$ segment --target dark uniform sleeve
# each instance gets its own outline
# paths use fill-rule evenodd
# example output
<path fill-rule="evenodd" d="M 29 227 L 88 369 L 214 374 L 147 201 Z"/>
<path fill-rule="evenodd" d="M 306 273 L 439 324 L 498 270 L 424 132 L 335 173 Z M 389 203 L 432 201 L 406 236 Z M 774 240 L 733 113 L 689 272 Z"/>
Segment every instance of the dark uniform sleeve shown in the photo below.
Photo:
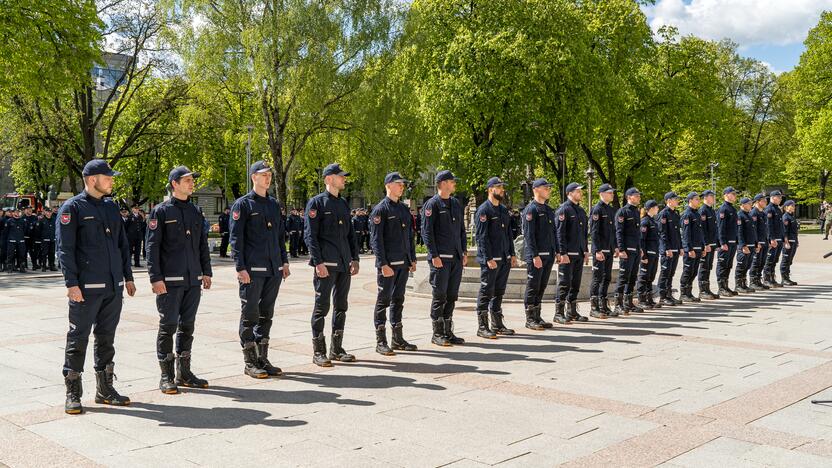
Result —
<path fill-rule="evenodd" d="M 354 226 L 350 224 L 348 232 L 348 241 L 351 253 L 351 257 L 352 261 L 359 262 L 359 249 L 357 243 L 356 230 Z M 362 231 L 367 228 L 362 227 Z M 345 206 L 347 201 L 344 201 Z"/>
<path fill-rule="evenodd" d="M 534 209 L 530 206 L 522 216 L 522 229 L 525 244 L 531 253 L 532 257 L 538 256 L 539 251 L 537 246 L 537 242 L 535 228 L 536 214 Z M 531 216 L 532 220 L 528 220 Z"/>
<path fill-rule="evenodd" d="M 474 227 L 475 225 L 475 236 L 477 244 L 482 250 L 486 261 L 493 259 L 493 251 L 488 234 L 488 225 L 491 221 L 489 214 L 485 208 L 481 206 L 475 214 Z M 483 216 L 485 217 L 485 221 L 481 221 Z"/>
<path fill-rule="evenodd" d="M 413 264 L 416 260 L 416 240 L 415 236 L 416 236 L 415 230 L 412 225 L 411 229 L 408 230 L 409 240 L 410 259 Z M 408 210 L 408 215 L 410 216 L 411 222 L 415 224 L 415 217 L 411 215 Z"/>
<path fill-rule="evenodd" d="M 58 257 L 67 288 L 72 287 L 79 286 L 78 274 L 79 274 L 76 256 L 76 245 L 77 233 L 79 222 L 77 211 L 73 203 L 64 203 L 59 210 L 56 222 L 56 245 Z M 64 224 L 65 215 L 69 215 L 69 221 Z M 11 229 L 8 225 L 7 229 Z"/>
<path fill-rule="evenodd" d="M 562 207 L 557 210 L 556 236 L 558 253 L 562 255 L 566 255 L 566 245 L 567 241 L 566 236 L 567 231 L 566 226 L 567 219 L 565 211 Z"/>
<path fill-rule="evenodd" d="M 430 201 L 423 206 L 424 212 L 422 216 L 423 221 L 422 232 L 423 241 L 432 258 L 440 257 L 436 245 L 434 232 L 435 218 L 437 214 L 433 210 L 433 205 Z"/>
<path fill-rule="evenodd" d="M 121 253 L 122 260 L 123 274 L 125 281 L 132 282 L 134 281 L 132 270 L 130 247 L 126 231 L 123 224 L 120 224 L 121 228 L 119 229 L 118 240 L 118 246 Z M 117 209 L 113 203 L 113 210 L 116 210 L 115 215 L 119 216 Z"/>
<path fill-rule="evenodd" d="M 620 251 L 626 251 L 626 248 L 624 238 L 624 227 L 625 229 L 624 219 L 623 219 L 625 215 L 623 207 L 616 212 L 614 221 L 616 246 Z"/>
<path fill-rule="evenodd" d="M 151 283 L 163 280 L 164 276 L 161 270 L 160 253 L 164 235 L 164 222 L 165 224 L 164 210 L 160 210 L 158 205 L 150 212 L 150 226 L 155 227 L 152 229 L 148 229 L 146 235 L 147 269 Z"/>
<path fill-rule="evenodd" d="M 380 266 L 384 266 L 388 264 L 384 247 L 384 229 L 387 222 L 386 215 L 383 211 L 382 204 L 380 203 L 371 211 L 370 218 L 371 221 L 369 226 L 370 234 L 370 242 L 372 249 L 376 256 Z M 379 223 L 375 223 L 376 217 L 380 218 Z"/>
<path fill-rule="evenodd" d="M 282 235 L 278 242 L 281 259 L 281 263 L 284 265 L 289 263 L 288 258 L 288 254 L 286 249 L 287 227 L 287 223 L 288 217 L 283 217 L 281 210 L 281 205 L 279 201 L 275 201 L 276 205 L 277 213 L 278 218 L 280 219 L 283 227 Z"/>
<path fill-rule="evenodd" d="M 670 246 L 669 229 L 667 217 L 668 210 L 664 210 L 660 213 L 658 227 L 658 232 L 661 243 L 665 248 L 665 250 L 672 250 L 672 247 Z"/>
<path fill-rule="evenodd" d="M 461 246 L 463 251 L 463 255 L 467 255 L 468 240 L 465 226 L 464 217 L 464 211 L 461 205 L 454 197 L 450 199 L 455 201 L 451 202 L 458 207 L 458 211 L 460 220 L 460 228 Z"/>
<path fill-rule="evenodd" d="M 236 201 L 232 208 L 232 215 L 229 226 L 230 230 L 230 234 L 229 238 L 232 255 L 235 261 L 236 271 L 240 271 L 247 270 L 247 266 L 245 263 L 245 224 L 248 218 L 248 204 L 243 202 L 243 198 Z M 237 219 L 234 219 L 236 214 Z"/>
<path fill-rule="evenodd" d="M 683 250 L 688 251 L 692 250 L 691 239 L 691 224 L 689 215 L 685 214 L 682 217 L 682 231 L 681 236 L 682 246 Z"/>
<path fill-rule="evenodd" d="M 210 257 L 210 252 L 208 244 L 208 234 L 205 230 L 201 230 L 200 235 L 200 242 L 199 249 L 201 269 L 204 276 L 212 277 L 213 275 Z M 204 223 L 205 220 L 204 215 L 200 209 L 198 212 Z"/>
<path fill-rule="evenodd" d="M 649 218 L 646 217 L 641 218 L 639 223 L 640 227 L 640 237 L 639 241 L 640 249 L 645 256 L 647 251 L 646 243 L 646 239 L 647 235 Z"/>
<path fill-rule="evenodd" d="M 318 241 L 318 236 L 320 225 L 320 213 L 318 213 L 317 198 L 312 198 L 308 203 L 304 214 L 305 220 L 304 240 L 307 246 L 312 263 L 315 267 L 323 263 L 320 248 Z M 315 210 L 315 217 L 310 216 L 310 210 Z M 352 228 L 349 229 L 352 233 Z"/>

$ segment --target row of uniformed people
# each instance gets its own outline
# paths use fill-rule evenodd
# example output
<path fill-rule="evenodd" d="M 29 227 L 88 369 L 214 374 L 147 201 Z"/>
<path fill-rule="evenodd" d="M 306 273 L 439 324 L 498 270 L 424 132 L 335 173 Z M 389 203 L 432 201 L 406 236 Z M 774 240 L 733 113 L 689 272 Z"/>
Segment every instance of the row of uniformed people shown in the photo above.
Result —
<path fill-rule="evenodd" d="M 17 271 L 25 273 L 28 265 L 27 256 L 31 259 L 32 269 L 39 268 L 43 271 L 51 270 L 56 272 L 55 259 L 55 222 L 51 208 L 45 207 L 40 214 L 34 214 L 30 205 L 20 209 L 6 211 L 0 210 L 0 271 L 12 272 Z"/>

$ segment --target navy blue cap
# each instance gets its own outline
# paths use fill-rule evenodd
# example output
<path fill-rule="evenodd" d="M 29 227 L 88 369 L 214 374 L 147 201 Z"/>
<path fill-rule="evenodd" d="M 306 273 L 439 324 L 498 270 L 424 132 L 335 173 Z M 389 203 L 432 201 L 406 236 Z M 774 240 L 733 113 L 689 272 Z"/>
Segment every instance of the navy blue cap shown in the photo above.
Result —
<path fill-rule="evenodd" d="M 736 192 L 736 191 L 733 187 L 729 186 L 729 187 L 724 188 L 723 193 L 725 195 Z"/>
<path fill-rule="evenodd" d="M 782 192 L 778 190 L 773 190 L 769 195 L 770 197 L 777 196 L 782 196 Z"/>
<path fill-rule="evenodd" d="M 170 171 L 168 181 L 170 182 L 177 181 L 181 178 L 189 175 L 196 179 L 200 177 L 200 173 L 191 171 L 190 169 L 185 166 L 178 166 Z"/>
<path fill-rule="evenodd" d="M 740 205 L 741 204 L 751 203 L 752 201 L 751 199 L 747 197 L 743 197 L 740 201 Z"/>
<path fill-rule="evenodd" d="M 715 192 L 709 189 L 707 190 L 706 190 L 701 193 L 701 197 L 705 197 L 711 195 L 715 195 Z"/>
<path fill-rule="evenodd" d="M 646 210 L 648 210 L 654 207 L 658 206 L 658 203 L 654 200 L 651 199 L 646 202 L 644 206 Z"/>
<path fill-rule="evenodd" d="M 487 182 L 486 187 L 489 188 L 496 186 L 502 186 L 507 185 L 498 177 L 491 177 Z"/>
<path fill-rule="evenodd" d="M 249 173 L 249 177 L 256 173 L 261 173 L 271 171 L 271 167 L 264 161 L 261 160 L 254 163 L 250 166 Z"/>
<path fill-rule="evenodd" d="M 765 198 L 765 195 L 762 193 L 758 193 L 753 197 L 753 201 L 756 202 L 760 200 Z"/>
<path fill-rule="evenodd" d="M 679 198 L 677 194 L 676 193 L 671 191 L 671 192 L 666 193 L 664 196 L 664 200 L 666 201 L 672 199 L 677 199 Z"/>
<path fill-rule="evenodd" d="M 435 177 L 435 183 L 439 183 L 443 181 L 450 180 L 456 180 L 456 178 L 450 170 L 444 170 L 439 172 L 438 172 L 436 176 Z"/>
<path fill-rule="evenodd" d="M 785 202 L 783 206 L 786 207 L 790 206 L 794 206 L 795 204 L 794 200 L 789 200 Z"/>
<path fill-rule="evenodd" d="M 117 176 L 122 174 L 116 171 L 112 170 L 109 165 L 105 160 L 101 159 L 93 159 L 86 164 L 83 169 L 82 174 L 83 178 L 84 177 L 96 175 Z"/>
<path fill-rule="evenodd" d="M 598 193 L 614 192 L 616 190 L 609 184 L 605 183 L 600 186 L 598 190 Z"/>
<path fill-rule="evenodd" d="M 541 187 L 543 186 L 550 187 L 554 184 L 549 183 L 546 178 L 539 178 L 534 181 L 532 187 L 535 188 Z"/>
<path fill-rule="evenodd" d="M 349 176 L 352 174 L 343 170 L 338 163 L 332 163 L 327 166 L 323 169 L 322 176 L 325 177 L 330 175 Z"/>
<path fill-rule="evenodd" d="M 689 201 L 700 196 L 697 192 L 693 191 L 687 195 L 686 200 Z"/>
<path fill-rule="evenodd" d="M 627 197 L 635 195 L 640 195 L 641 193 L 637 188 L 633 187 L 630 188 L 625 191 L 625 196 Z"/>
<path fill-rule="evenodd" d="M 391 183 L 400 182 L 406 184 L 408 183 L 408 180 L 404 179 L 400 174 L 399 172 L 392 172 L 388 174 L 387 174 L 384 180 L 384 185 Z"/>
<path fill-rule="evenodd" d="M 565 193 L 568 194 L 578 189 L 582 189 L 584 187 L 578 183 L 574 182 L 572 182 L 566 186 Z"/>

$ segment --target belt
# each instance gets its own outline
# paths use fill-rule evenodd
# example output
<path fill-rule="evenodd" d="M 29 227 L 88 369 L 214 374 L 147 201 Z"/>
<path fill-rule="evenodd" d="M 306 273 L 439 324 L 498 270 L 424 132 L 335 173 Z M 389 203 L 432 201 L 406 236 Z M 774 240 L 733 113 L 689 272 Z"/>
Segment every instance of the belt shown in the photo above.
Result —
<path fill-rule="evenodd" d="M 490 260 L 497 261 L 501 261 L 504 259 L 501 257 L 495 257 L 497 258 L 493 258 Z"/>
<path fill-rule="evenodd" d="M 404 265 L 405 262 L 403 261 L 397 261 L 395 262 L 391 262 L 388 264 L 393 265 Z"/>
<path fill-rule="evenodd" d="M 728 241 L 729 244 L 734 244 L 738 241 L 733 240 L 735 241 Z"/>
<path fill-rule="evenodd" d="M 442 258 L 453 258 L 455 257 L 451 254 L 440 254 L 439 257 Z"/>
<path fill-rule="evenodd" d="M 336 262 L 324 262 L 323 265 L 328 266 L 337 267 L 338 265 L 338 263 Z"/>
<path fill-rule="evenodd" d="M 693 247 L 693 250 L 702 250 L 702 247 Z"/>
<path fill-rule="evenodd" d="M 567 252 L 567 255 L 580 255 L 580 253 L 576 252 Z"/>
<path fill-rule="evenodd" d="M 655 251 L 647 251 L 648 254 L 654 254 L 654 255 L 658 253 Z"/>
<path fill-rule="evenodd" d="M 548 256 L 551 254 L 548 252 L 542 252 L 538 253 L 538 256 Z"/>
<path fill-rule="evenodd" d="M 601 250 L 602 253 L 611 253 L 611 251 L 609 250 Z"/>
<path fill-rule="evenodd" d="M 628 248 L 626 250 L 631 251 L 635 251 L 638 249 L 634 248 Z"/>
<path fill-rule="evenodd" d="M 124 281 L 120 281 L 118 284 L 118 286 L 122 286 L 124 285 Z"/>
<path fill-rule="evenodd" d="M 709 245 L 707 246 L 714 247 L 718 244 L 714 243 L 710 243 L 711 244 L 707 244 Z"/>
<path fill-rule="evenodd" d="M 84 288 L 87 289 L 99 289 L 104 288 L 106 287 L 106 283 L 97 283 L 95 284 L 88 284 L 84 285 Z"/>

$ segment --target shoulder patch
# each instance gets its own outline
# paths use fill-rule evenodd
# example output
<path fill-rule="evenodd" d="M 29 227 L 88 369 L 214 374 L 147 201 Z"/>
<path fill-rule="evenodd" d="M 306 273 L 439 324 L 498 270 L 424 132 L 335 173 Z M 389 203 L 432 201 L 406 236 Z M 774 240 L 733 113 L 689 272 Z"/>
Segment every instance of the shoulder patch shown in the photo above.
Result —
<path fill-rule="evenodd" d="M 689 219 L 687 218 L 686 217 L 683 221 L 685 225 L 688 225 L 689 223 Z"/>
<path fill-rule="evenodd" d="M 701 215 L 700 217 L 702 221 L 706 221 L 707 218 L 706 215 L 702 214 L 704 215 Z"/>
<path fill-rule="evenodd" d="M 595 221 L 599 220 L 599 215 L 597 214 L 593 214 L 592 217 L 593 220 Z"/>
<path fill-rule="evenodd" d="M 558 216 L 558 218 L 560 221 L 564 221 L 565 219 L 565 215 L 564 213 L 560 213 Z"/>
<path fill-rule="evenodd" d="M 60 220 L 61 224 L 66 225 L 70 223 L 71 221 L 71 213 L 67 212 L 61 214 Z"/>
<path fill-rule="evenodd" d="M 317 214 L 317 210 L 315 209 L 310 209 L 308 213 L 309 217 L 312 219 L 316 218 Z"/>
<path fill-rule="evenodd" d="M 722 219 L 724 219 L 725 215 L 725 213 L 724 212 L 720 212 L 719 214 L 719 218 Z"/>
<path fill-rule="evenodd" d="M 430 208 L 425 208 L 424 213 L 424 214 L 426 217 L 430 217 L 432 214 L 432 209 Z"/>
<path fill-rule="evenodd" d="M 238 210 L 234 210 L 232 213 L 232 217 L 234 221 L 239 220 L 240 216 L 240 211 Z"/>
<path fill-rule="evenodd" d="M 773 217 L 772 213 L 768 213 L 767 216 L 768 218 L 772 218 Z"/>
<path fill-rule="evenodd" d="M 157 228 L 158 224 L 158 220 L 154 218 L 155 219 L 150 219 L 148 222 L 148 227 L 150 230 L 154 230 Z"/>
<path fill-rule="evenodd" d="M 618 216 L 618 221 L 620 222 L 624 222 L 624 216 Z"/>
<path fill-rule="evenodd" d="M 641 229 L 642 232 L 647 232 L 647 228 L 646 226 L 642 226 Z"/>
<path fill-rule="evenodd" d="M 666 225 L 667 221 L 666 217 L 661 217 L 661 223 Z"/>
<path fill-rule="evenodd" d="M 381 216 L 377 215 L 373 217 L 373 223 L 377 225 L 380 224 L 381 220 Z"/>
<path fill-rule="evenodd" d="M 528 221 L 532 221 L 533 217 L 532 213 L 528 212 L 527 212 L 525 216 L 526 220 Z"/>
<path fill-rule="evenodd" d="M 483 214 L 482 213 L 479 217 L 480 222 L 486 222 L 488 218 L 487 215 Z"/>

